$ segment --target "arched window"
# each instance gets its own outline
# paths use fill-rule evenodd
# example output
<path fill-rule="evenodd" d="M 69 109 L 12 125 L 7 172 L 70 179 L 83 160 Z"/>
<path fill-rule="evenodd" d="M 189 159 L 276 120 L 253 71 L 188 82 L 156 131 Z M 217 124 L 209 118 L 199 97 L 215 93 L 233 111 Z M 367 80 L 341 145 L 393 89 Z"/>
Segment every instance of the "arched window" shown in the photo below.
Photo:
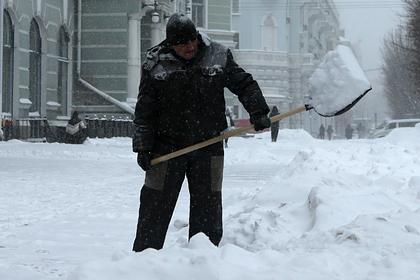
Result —
<path fill-rule="evenodd" d="M 3 71 L 3 79 L 2 88 L 3 92 L 2 97 L 2 112 L 12 114 L 13 108 L 13 82 L 14 60 L 14 30 L 11 18 L 8 12 L 4 9 L 3 22 L 3 63 L 2 67 Z"/>
<path fill-rule="evenodd" d="M 192 19 L 195 24 L 197 27 L 206 28 L 206 4 L 205 0 L 192 0 Z"/>
<path fill-rule="evenodd" d="M 232 0 L 232 14 L 240 14 L 240 0 Z"/>
<path fill-rule="evenodd" d="M 29 79 L 29 83 L 30 99 L 32 103 L 30 108 L 30 112 L 37 112 L 41 115 L 41 59 L 42 55 L 40 30 L 37 22 L 33 19 L 30 26 L 30 48 Z"/>
<path fill-rule="evenodd" d="M 57 43 L 58 51 L 58 60 L 57 83 L 58 81 L 57 88 L 57 99 L 61 106 L 61 114 L 66 116 L 67 112 L 67 98 L 68 86 L 67 88 L 68 80 L 68 67 L 69 63 L 68 54 L 68 47 L 69 37 L 67 32 L 66 32 L 64 27 L 61 27 L 59 31 L 58 38 L 58 45 Z"/>
<path fill-rule="evenodd" d="M 265 50 L 271 51 L 276 49 L 276 21 L 275 19 L 271 14 L 264 19 L 262 26 L 262 49 Z"/>

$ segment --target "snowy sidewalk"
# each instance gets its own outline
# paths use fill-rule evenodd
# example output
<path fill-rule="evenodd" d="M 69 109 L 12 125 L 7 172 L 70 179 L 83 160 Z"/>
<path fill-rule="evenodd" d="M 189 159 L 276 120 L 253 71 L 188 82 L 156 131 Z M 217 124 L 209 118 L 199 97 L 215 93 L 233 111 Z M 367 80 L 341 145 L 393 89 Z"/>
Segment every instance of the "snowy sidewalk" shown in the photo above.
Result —
<path fill-rule="evenodd" d="M 303 131 L 281 130 L 278 143 L 271 143 L 267 133 L 249 139 L 231 138 L 229 148 L 225 152 L 225 173 L 223 190 L 224 210 L 224 236 L 220 248 L 215 248 L 204 236 L 198 235 L 187 243 L 188 229 L 184 225 L 188 219 L 188 191 L 183 187 L 168 233 L 164 249 L 160 251 L 148 250 L 138 255 L 131 252 L 136 223 L 140 188 L 144 178 L 135 161 L 135 157 L 130 148 L 130 139 L 90 140 L 86 145 L 32 144 L 15 141 L 0 143 L 0 279 L 16 280 L 27 279 L 35 280 L 58 279 L 82 280 L 139 279 L 329 279 L 420 279 L 420 145 L 418 141 L 420 132 L 417 128 L 397 131 L 383 140 L 321 141 L 313 139 Z"/>

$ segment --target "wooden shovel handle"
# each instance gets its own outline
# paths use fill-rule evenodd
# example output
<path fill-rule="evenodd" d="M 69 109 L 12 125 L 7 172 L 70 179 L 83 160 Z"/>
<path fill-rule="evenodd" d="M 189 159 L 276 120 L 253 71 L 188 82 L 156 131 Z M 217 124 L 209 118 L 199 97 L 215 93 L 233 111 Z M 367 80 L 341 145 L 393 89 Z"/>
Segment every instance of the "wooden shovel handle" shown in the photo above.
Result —
<path fill-rule="evenodd" d="M 242 134 L 253 129 L 255 127 L 252 125 L 247 125 L 249 126 L 241 127 L 236 129 L 230 130 L 224 132 L 220 135 L 216 137 L 207 140 L 179 150 L 156 158 L 151 161 L 151 165 L 155 165 L 168 160 L 188 153 L 221 141 L 227 138 Z M 284 119 L 288 117 L 308 110 L 308 106 L 304 106 L 297 108 L 288 112 L 271 117 L 270 119 L 272 123 Z"/>

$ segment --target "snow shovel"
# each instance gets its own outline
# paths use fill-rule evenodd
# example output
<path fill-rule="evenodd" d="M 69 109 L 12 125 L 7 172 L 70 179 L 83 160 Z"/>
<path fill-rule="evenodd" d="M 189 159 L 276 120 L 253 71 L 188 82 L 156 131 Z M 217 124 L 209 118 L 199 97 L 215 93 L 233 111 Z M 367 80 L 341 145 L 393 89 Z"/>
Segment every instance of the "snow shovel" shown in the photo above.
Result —
<path fill-rule="evenodd" d="M 339 45 L 336 50 L 328 52 L 323 61 L 314 72 L 309 81 L 310 86 L 308 103 L 291 111 L 274 116 L 270 119 L 272 123 L 279 121 L 299 113 L 313 109 L 319 115 L 325 117 L 333 117 L 344 113 L 348 111 L 372 89 L 363 71 L 359 65 L 352 51 L 349 47 L 343 45 Z M 242 134 L 249 131 L 253 130 L 254 125 L 247 126 L 223 132 L 221 135 L 179 150 L 156 158 L 150 162 L 154 165 L 219 142 L 227 138 Z"/>

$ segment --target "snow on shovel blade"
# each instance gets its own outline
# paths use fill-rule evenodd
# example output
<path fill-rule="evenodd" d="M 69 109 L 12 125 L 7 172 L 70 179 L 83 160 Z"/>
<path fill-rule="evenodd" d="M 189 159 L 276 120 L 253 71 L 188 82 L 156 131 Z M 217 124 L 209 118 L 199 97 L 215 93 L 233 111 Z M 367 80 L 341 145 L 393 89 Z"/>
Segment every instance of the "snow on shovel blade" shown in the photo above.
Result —
<path fill-rule="evenodd" d="M 372 89 L 369 82 L 352 51 L 350 48 L 344 45 L 339 45 L 336 49 L 327 53 L 323 61 L 318 67 L 310 78 L 309 103 L 307 106 L 314 109 L 320 115 L 326 117 L 336 116 L 345 112 L 351 108 L 366 94 Z"/>

